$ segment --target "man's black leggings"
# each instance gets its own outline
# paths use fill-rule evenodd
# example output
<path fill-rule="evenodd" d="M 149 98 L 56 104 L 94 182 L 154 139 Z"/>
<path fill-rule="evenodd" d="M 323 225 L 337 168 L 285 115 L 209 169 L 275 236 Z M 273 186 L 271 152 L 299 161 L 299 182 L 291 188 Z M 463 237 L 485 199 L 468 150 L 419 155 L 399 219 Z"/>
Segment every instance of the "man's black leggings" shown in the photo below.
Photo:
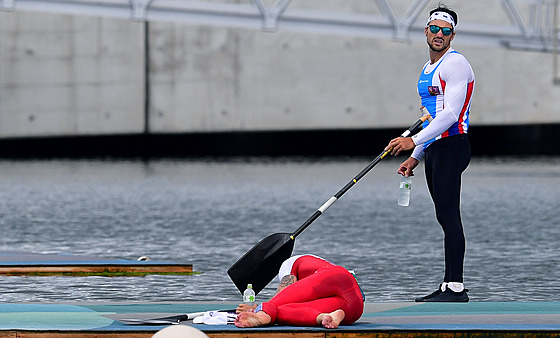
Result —
<path fill-rule="evenodd" d="M 461 134 L 440 139 L 435 141 L 426 148 L 425 157 L 425 173 L 428 187 L 435 206 L 436 217 L 442 228 L 444 233 L 445 269 L 444 282 L 463 282 L 463 268 L 465 249 L 465 239 L 461 220 L 460 207 L 461 175 L 468 165 L 471 157 L 470 145 L 467 134 Z"/>

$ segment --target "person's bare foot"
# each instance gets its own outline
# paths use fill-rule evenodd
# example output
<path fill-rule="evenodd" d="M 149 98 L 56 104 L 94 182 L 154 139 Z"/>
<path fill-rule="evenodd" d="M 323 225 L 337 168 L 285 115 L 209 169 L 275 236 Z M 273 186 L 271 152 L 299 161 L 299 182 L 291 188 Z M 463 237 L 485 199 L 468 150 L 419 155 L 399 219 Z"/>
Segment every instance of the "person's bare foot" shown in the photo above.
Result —
<path fill-rule="evenodd" d="M 234 322 L 235 326 L 242 328 L 255 327 L 266 325 L 271 322 L 271 317 L 263 311 L 260 311 L 256 313 L 250 312 L 243 312 L 238 315 Z"/>
<path fill-rule="evenodd" d="M 324 313 L 320 314 L 317 318 L 317 322 L 327 329 L 336 329 L 345 317 L 345 313 L 341 308 L 330 313 Z"/>

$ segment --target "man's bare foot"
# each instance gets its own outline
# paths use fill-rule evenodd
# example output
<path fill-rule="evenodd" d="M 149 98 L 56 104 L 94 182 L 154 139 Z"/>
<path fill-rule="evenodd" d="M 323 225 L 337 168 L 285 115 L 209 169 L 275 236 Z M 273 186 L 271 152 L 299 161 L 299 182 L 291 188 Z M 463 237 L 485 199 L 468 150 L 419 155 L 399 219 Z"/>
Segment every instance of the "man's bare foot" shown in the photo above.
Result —
<path fill-rule="evenodd" d="M 260 311 L 256 313 L 248 312 L 243 312 L 239 314 L 234 322 L 235 326 L 243 328 L 263 326 L 269 324 L 271 321 L 271 317 L 263 311 Z"/>
<path fill-rule="evenodd" d="M 330 313 L 324 313 L 320 314 L 317 318 L 317 322 L 327 329 L 336 329 L 345 317 L 345 313 L 341 308 Z"/>

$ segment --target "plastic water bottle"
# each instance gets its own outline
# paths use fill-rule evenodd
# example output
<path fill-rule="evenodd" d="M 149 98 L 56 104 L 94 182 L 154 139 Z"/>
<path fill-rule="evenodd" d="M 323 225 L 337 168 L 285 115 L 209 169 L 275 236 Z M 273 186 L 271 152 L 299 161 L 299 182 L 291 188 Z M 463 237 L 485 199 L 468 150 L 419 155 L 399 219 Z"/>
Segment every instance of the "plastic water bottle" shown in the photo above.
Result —
<path fill-rule="evenodd" d="M 398 205 L 403 206 L 408 206 L 410 201 L 411 188 L 412 184 L 412 176 L 406 177 L 403 175 L 400 182 L 398 198 Z"/>
<path fill-rule="evenodd" d="M 246 289 L 243 294 L 243 303 L 249 305 L 253 306 L 255 302 L 255 292 L 254 292 L 252 284 L 248 284 Z"/>

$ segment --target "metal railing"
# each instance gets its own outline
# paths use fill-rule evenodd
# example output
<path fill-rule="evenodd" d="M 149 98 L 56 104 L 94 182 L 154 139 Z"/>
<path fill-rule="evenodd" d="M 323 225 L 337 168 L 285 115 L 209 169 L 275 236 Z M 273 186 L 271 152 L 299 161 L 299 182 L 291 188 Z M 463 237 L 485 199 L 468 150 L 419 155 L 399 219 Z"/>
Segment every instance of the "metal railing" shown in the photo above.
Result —
<path fill-rule="evenodd" d="M 114 17 L 145 21 L 167 21 L 262 30 L 270 32 L 281 30 L 313 33 L 336 34 L 407 41 L 424 38 L 424 18 L 419 17 L 420 13 L 424 13 L 429 0 L 414 0 L 404 12 L 395 11 L 395 7 L 402 8 L 402 0 L 397 7 L 388 0 L 376 0 L 377 11 L 370 13 L 363 13 L 302 7 L 300 2 L 285 0 L 268 1 L 262 0 L 208 0 L 204 1 L 182 0 L 0 0 L 0 10 L 13 11 L 19 10 L 81 15 Z M 489 0 L 480 3 L 497 3 L 507 18 L 507 23 L 464 21 L 460 23 L 461 40 L 477 44 L 491 44 L 513 49 L 558 53 L 558 0 Z"/>

